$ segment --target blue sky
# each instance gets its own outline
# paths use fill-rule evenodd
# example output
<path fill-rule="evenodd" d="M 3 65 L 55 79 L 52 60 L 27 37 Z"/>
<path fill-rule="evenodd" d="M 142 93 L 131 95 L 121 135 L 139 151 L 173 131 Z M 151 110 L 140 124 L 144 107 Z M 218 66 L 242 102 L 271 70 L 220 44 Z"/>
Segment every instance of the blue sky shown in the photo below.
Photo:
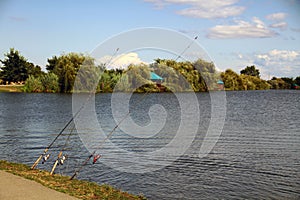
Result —
<path fill-rule="evenodd" d="M 99 44 L 109 38 L 122 32 L 138 28 L 149 27 L 165 28 L 181 32 L 191 38 L 198 36 L 197 42 L 204 48 L 218 68 L 222 70 L 230 68 L 238 72 L 242 69 L 253 64 L 259 68 L 263 78 L 267 79 L 273 76 L 282 77 L 293 77 L 300 76 L 300 0 L 171 0 L 128 0 L 124 1 L 110 0 L 79 0 L 75 1 L 69 0 L 1 0 L 0 5 L 0 59 L 4 59 L 4 54 L 12 47 L 18 50 L 30 61 L 44 68 L 47 63 L 47 59 L 63 53 L 74 52 L 89 53 Z M 150 62 L 145 57 L 130 53 L 127 61 L 140 61 Z"/>

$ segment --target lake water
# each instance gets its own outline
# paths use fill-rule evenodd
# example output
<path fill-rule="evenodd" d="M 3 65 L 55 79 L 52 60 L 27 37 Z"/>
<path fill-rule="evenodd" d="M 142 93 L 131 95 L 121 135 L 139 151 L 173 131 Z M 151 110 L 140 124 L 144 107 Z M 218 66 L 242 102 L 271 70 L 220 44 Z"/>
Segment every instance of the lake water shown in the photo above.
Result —
<path fill-rule="evenodd" d="M 117 188 L 137 194 L 141 193 L 150 199 L 296 199 L 300 199 L 300 91 L 286 90 L 248 91 L 226 92 L 226 117 L 224 126 L 219 139 L 210 154 L 204 157 L 199 157 L 199 149 L 209 125 L 211 116 L 211 101 L 209 93 L 197 93 L 197 100 L 199 104 L 200 118 L 196 135 L 187 151 L 175 160 L 166 154 L 162 159 L 170 161 L 169 165 L 156 170 L 143 173 L 136 173 L 116 170 L 115 166 L 132 166 L 130 160 L 121 164 L 118 160 L 120 154 L 107 144 L 99 161 L 94 166 L 90 163 L 84 167 L 77 178 L 103 183 L 107 183 Z M 72 95 L 64 94 L 35 94 L 13 93 L 0 93 L 0 159 L 31 165 L 69 120 L 72 116 Z M 174 138 L 179 127 L 180 115 L 179 103 L 174 94 L 148 94 L 144 97 L 140 94 L 135 94 L 131 99 L 130 116 L 135 123 L 141 127 L 146 126 L 151 122 L 148 112 L 150 107 L 155 104 L 160 104 L 165 108 L 166 114 L 157 118 L 166 118 L 165 124 L 159 133 L 149 138 L 136 138 L 117 129 L 110 139 L 113 144 L 130 152 L 150 152 L 164 147 Z M 57 154 L 63 147 L 65 153 L 68 157 L 64 165 L 57 168 L 55 172 L 70 176 L 80 165 L 89 154 L 76 132 L 71 133 L 70 139 L 66 140 L 70 132 L 69 127 L 50 150 L 51 158 L 47 163 L 37 165 L 41 169 L 50 170 Z M 97 94 L 95 98 L 95 108 L 100 125 L 107 134 L 117 125 L 111 113 L 111 94 Z M 191 98 L 189 93 L 184 93 L 183 97 L 187 102 Z M 155 167 L 159 162 L 155 159 L 150 161 L 151 166 Z M 139 99 L 143 99 L 142 103 L 134 105 Z M 144 167 L 150 166 L 148 160 Z"/>

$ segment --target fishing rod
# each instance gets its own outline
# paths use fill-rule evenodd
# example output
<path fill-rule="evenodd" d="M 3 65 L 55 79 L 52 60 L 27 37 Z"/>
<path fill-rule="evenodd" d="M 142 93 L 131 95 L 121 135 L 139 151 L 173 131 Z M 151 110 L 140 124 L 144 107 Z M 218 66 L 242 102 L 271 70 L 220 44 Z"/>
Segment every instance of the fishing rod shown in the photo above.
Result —
<path fill-rule="evenodd" d="M 131 112 L 130 109 L 127 113 L 119 122 L 109 133 L 99 145 L 98 148 L 91 153 L 82 164 L 79 169 L 75 171 L 73 175 L 71 176 L 70 180 L 73 180 L 79 173 L 84 167 L 84 166 L 88 164 L 89 160 L 94 156 L 93 164 L 100 158 L 99 154 L 98 157 L 96 154 L 96 151 L 101 148 L 104 143 L 110 138 L 115 131 L 128 116 L 129 116 Z M 140 100 L 136 103 L 135 103 L 134 107 L 138 106 L 144 99 L 146 96 L 150 91 L 146 91 L 148 92 L 144 93 Z"/>
<path fill-rule="evenodd" d="M 43 157 L 44 155 L 46 156 L 44 160 L 45 162 L 49 157 L 50 156 L 45 154 L 48 152 L 48 151 L 59 137 L 62 135 L 65 130 L 77 116 L 84 107 L 89 99 L 90 99 L 92 95 L 90 94 L 86 101 L 84 103 L 75 114 L 71 118 L 65 125 L 57 135 L 52 141 L 44 150 L 44 151 L 37 159 L 31 167 L 31 169 L 35 169 L 35 168 Z"/>
<path fill-rule="evenodd" d="M 88 102 L 92 95 L 92 93 L 90 93 L 89 97 L 87 99 L 82 105 L 76 113 L 71 118 L 65 125 L 50 144 L 44 149 L 44 151 L 37 159 L 31 167 L 31 169 L 35 169 L 35 168 L 43 157 L 45 155 L 45 157 L 44 161 L 46 161 L 49 157 L 49 155 L 46 155 L 46 154 L 48 151 L 59 137 L 62 135 L 65 130 L 70 124 L 77 116 L 80 112 L 85 106 L 87 102 Z M 119 48 L 117 48 L 115 52 L 109 61 L 109 63 L 111 62 L 113 58 L 119 50 Z M 108 64 L 106 63 L 103 65 L 105 66 Z"/>
<path fill-rule="evenodd" d="M 67 157 L 62 155 L 64 150 L 65 150 L 66 146 L 67 146 L 70 139 L 70 137 L 72 134 L 75 128 L 75 124 L 73 124 L 72 128 L 69 133 L 64 145 L 60 151 L 54 164 L 50 173 L 50 175 L 54 175 L 53 174 L 58 164 L 61 164 L 62 165 L 64 161 L 65 161 Z"/>
<path fill-rule="evenodd" d="M 195 36 L 194 38 L 186 48 L 176 57 L 175 61 L 176 61 L 189 49 L 194 42 L 194 41 L 198 39 L 198 36 Z"/>
<path fill-rule="evenodd" d="M 84 166 L 88 164 L 89 160 L 93 157 L 94 157 L 93 165 L 97 160 L 97 158 L 95 161 L 95 156 L 97 149 L 96 149 L 87 157 L 78 170 L 77 169 L 71 177 L 70 180 L 73 180 L 79 173 L 83 168 Z M 131 113 L 130 110 L 128 112 L 119 122 L 111 131 L 106 137 L 100 144 L 98 148 L 99 149 L 112 135 L 115 131 L 120 125 L 130 114 Z M 188 45 L 177 57 L 175 60 L 175 61 L 179 59 L 186 51 L 188 49 L 189 49 L 194 42 L 194 41 L 198 39 L 198 36 L 196 36 L 193 41 L 189 44 Z M 150 91 L 147 91 L 141 98 L 139 102 L 134 106 L 136 106 L 140 103 L 142 102 L 145 97 Z"/>
<path fill-rule="evenodd" d="M 96 152 L 96 150 L 94 150 L 86 159 L 82 164 L 78 170 L 76 170 L 70 179 L 71 180 L 75 178 L 87 163 L 88 163 L 91 158 L 95 156 Z M 102 142 L 101 145 L 101 147 L 103 143 L 104 144 L 106 140 L 110 138 L 114 132 L 125 119 L 127 118 L 130 113 L 130 110 L 125 116 L 111 131 Z M 96 159 L 94 159 L 93 164 L 98 160 Z M 98 149 L 100 149 L 99 147 Z"/>

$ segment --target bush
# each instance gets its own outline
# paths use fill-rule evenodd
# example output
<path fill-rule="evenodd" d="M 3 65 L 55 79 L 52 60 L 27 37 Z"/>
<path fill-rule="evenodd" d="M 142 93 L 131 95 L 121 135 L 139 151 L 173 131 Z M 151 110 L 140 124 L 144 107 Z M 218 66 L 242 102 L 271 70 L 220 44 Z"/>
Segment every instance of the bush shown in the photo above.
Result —
<path fill-rule="evenodd" d="M 26 92 L 43 92 L 43 86 L 41 81 L 40 78 L 36 78 L 32 75 L 29 75 L 29 76 L 26 81 L 25 83 L 24 90 Z"/>
<path fill-rule="evenodd" d="M 49 73 L 44 75 L 40 78 L 43 88 L 43 92 L 52 93 L 59 92 L 58 76 L 56 74 L 52 73 Z"/>
<path fill-rule="evenodd" d="M 58 77 L 58 76 L 53 73 L 50 73 L 46 74 L 36 78 L 34 76 L 30 75 L 28 79 L 26 80 L 24 88 L 24 92 L 50 92 L 54 93 L 55 92 L 59 92 Z"/>

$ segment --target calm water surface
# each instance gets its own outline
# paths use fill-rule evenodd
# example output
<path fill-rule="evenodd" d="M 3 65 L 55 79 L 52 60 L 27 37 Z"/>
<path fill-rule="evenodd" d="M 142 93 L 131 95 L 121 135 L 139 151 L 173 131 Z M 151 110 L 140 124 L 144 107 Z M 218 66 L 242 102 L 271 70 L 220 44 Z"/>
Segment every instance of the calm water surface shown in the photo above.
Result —
<path fill-rule="evenodd" d="M 207 92 L 197 94 L 201 114 L 198 132 L 191 147 L 178 159 L 171 164 L 157 171 L 140 174 L 120 172 L 108 166 L 100 160 L 94 165 L 88 164 L 77 178 L 103 183 L 107 183 L 123 190 L 137 194 L 142 193 L 149 199 L 272 199 L 300 199 L 300 91 L 282 90 L 280 91 L 252 91 L 226 92 L 227 111 L 225 124 L 221 136 L 213 150 L 209 155 L 203 158 L 198 157 L 200 145 L 209 125 L 210 117 L 210 96 Z M 61 94 L 34 94 L 12 93 L 0 93 L 0 159 L 31 165 L 43 150 L 63 127 L 72 116 L 72 96 Z M 148 94 L 143 103 L 131 108 L 132 112 L 131 117 L 137 124 L 144 126 L 148 124 L 150 119 L 147 111 L 154 104 L 161 104 L 167 111 L 167 121 L 160 133 L 146 140 L 130 137 L 118 130 L 110 140 L 121 147 L 130 151 L 149 151 L 161 148 L 171 140 L 176 132 L 180 118 L 180 111 L 178 102 L 175 96 L 171 94 Z M 57 154 L 67 141 L 67 145 L 65 149 L 68 159 L 64 165 L 57 168 L 56 173 L 71 175 L 89 153 L 83 145 L 76 131 L 71 135 L 70 140 L 66 140 L 70 131 L 68 129 L 50 151 L 51 159 L 48 163 L 37 165 L 41 169 L 50 170 Z M 116 126 L 110 107 L 110 94 L 97 94 L 95 100 L 98 119 L 100 124 L 107 133 Z M 134 94 L 131 100 L 135 101 L 141 98 L 141 94 Z M 117 152 L 112 152 L 111 157 L 118 156 Z M 188 102 L 190 94 L 184 94 Z M 155 165 L 155 159 L 151 164 Z"/>

